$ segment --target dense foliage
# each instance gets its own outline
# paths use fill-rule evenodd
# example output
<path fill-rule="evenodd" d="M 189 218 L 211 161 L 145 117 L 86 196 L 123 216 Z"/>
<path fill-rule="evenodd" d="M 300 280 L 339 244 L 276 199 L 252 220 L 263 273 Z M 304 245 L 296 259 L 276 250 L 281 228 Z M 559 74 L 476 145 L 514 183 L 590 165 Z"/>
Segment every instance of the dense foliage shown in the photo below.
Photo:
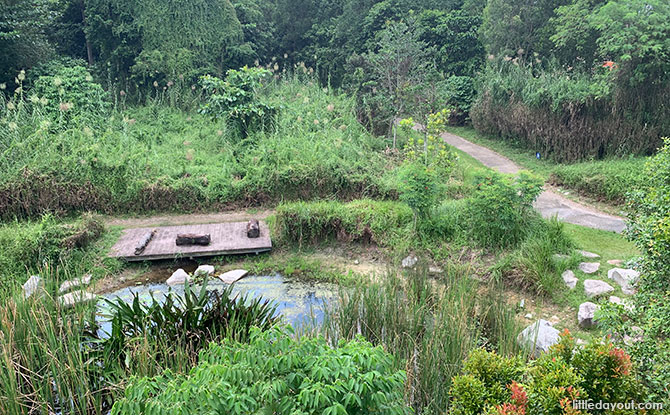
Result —
<path fill-rule="evenodd" d="M 519 358 L 508 358 L 481 349 L 473 351 L 464 364 L 463 374 L 458 376 L 454 380 L 451 392 L 453 405 L 450 413 L 457 415 L 474 415 L 482 413 L 501 415 L 524 414 L 596 414 L 607 413 L 607 409 L 588 411 L 573 406 L 573 400 L 627 404 L 631 401 L 644 402 L 645 393 L 636 379 L 630 357 L 624 350 L 607 341 L 602 343 L 594 341 L 583 347 L 576 347 L 574 338 L 564 331 L 559 342 L 536 360 L 526 364 Z M 616 410 L 617 414 L 638 414 L 638 409 Z"/>
<path fill-rule="evenodd" d="M 114 405 L 112 414 L 124 415 L 158 413 L 162 414 L 205 413 L 247 414 L 254 413 L 309 414 L 367 414 L 371 413 L 410 414 L 403 401 L 404 372 L 393 369 L 392 356 L 362 340 L 343 342 L 333 349 L 321 338 L 295 340 L 288 329 L 276 329 L 268 331 L 252 330 L 249 344 L 226 340 L 221 345 L 213 343 L 200 353 L 199 364 L 187 375 L 177 375 L 168 370 L 157 377 L 134 380 L 125 392 L 125 397 Z"/>

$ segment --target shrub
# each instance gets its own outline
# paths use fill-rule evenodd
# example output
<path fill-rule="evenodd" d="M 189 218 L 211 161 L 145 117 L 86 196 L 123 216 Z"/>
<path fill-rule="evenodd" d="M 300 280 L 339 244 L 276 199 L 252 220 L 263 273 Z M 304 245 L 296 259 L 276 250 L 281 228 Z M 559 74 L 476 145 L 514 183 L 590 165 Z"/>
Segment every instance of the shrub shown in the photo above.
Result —
<path fill-rule="evenodd" d="M 322 338 L 295 340 L 290 330 L 278 328 L 265 332 L 256 329 L 252 330 L 249 345 L 226 339 L 221 345 L 213 343 L 200 353 L 200 363 L 187 375 L 178 376 L 168 371 L 155 378 L 136 379 L 126 389 L 125 398 L 116 402 L 112 410 L 112 415 L 126 415 L 152 413 L 170 414 L 203 413 L 249 414 L 254 413 L 313 414 L 367 414 L 371 413 L 410 414 L 403 400 L 404 373 L 393 369 L 393 359 L 379 347 L 374 347 L 361 339 L 341 343 L 334 349 Z"/>
<path fill-rule="evenodd" d="M 67 123 L 76 119 L 95 120 L 104 114 L 108 108 L 106 100 L 106 94 L 100 85 L 94 81 L 92 76 L 84 66 L 66 66 L 58 61 L 43 70 L 47 74 L 39 76 L 30 92 L 30 100 L 42 104 L 47 115 L 60 123 Z"/>
<path fill-rule="evenodd" d="M 442 183 L 434 170 L 426 167 L 423 163 L 413 162 L 406 162 L 399 170 L 399 198 L 411 208 L 416 218 L 421 219 L 427 218 L 432 209 L 439 201 L 440 196 L 444 193 Z"/>
<path fill-rule="evenodd" d="M 201 107 L 200 112 L 217 118 L 224 117 L 228 119 L 239 132 L 244 139 L 253 131 L 264 130 L 273 126 L 278 108 L 266 101 L 264 97 L 258 93 L 263 81 L 271 75 L 271 71 L 260 68 L 249 68 L 245 67 L 238 70 L 229 70 L 224 81 L 218 78 L 208 75 L 201 77 L 201 84 L 207 95 L 207 100 Z"/>
<path fill-rule="evenodd" d="M 474 195 L 470 198 L 467 209 L 468 228 L 470 232 L 470 238 L 481 246 L 492 248 L 501 248 L 515 245 L 522 241 L 530 230 L 529 224 L 537 215 L 534 211 L 532 205 L 542 189 L 542 181 L 527 173 L 523 172 L 516 178 L 506 177 L 495 173 L 474 178 L 477 185 Z"/>
<path fill-rule="evenodd" d="M 636 379 L 636 373 L 626 352 L 609 342 L 602 343 L 595 339 L 583 347 L 577 347 L 574 339 L 567 331 L 562 334 L 559 342 L 536 360 L 524 364 L 518 359 L 507 359 L 481 349 L 473 351 L 464 364 L 463 373 L 455 378 L 450 393 L 452 397 L 451 413 L 456 415 L 495 414 L 517 414 L 576 415 L 587 413 L 573 407 L 573 400 L 585 400 L 622 403 L 633 401 L 643 402 L 645 395 Z M 631 415 L 638 412 L 625 410 L 618 413 Z M 588 413 L 597 414 L 605 412 L 597 411 Z"/>

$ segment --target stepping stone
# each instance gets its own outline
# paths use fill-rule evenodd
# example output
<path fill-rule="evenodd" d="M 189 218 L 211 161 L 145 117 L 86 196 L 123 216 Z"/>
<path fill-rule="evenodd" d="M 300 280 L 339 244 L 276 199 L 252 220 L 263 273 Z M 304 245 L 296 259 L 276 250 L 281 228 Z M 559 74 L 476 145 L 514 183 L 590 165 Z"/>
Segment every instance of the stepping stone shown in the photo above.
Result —
<path fill-rule="evenodd" d="M 418 260 L 418 258 L 414 255 L 410 255 L 403 259 L 401 264 L 403 268 L 412 268 L 417 264 Z"/>
<path fill-rule="evenodd" d="M 39 276 L 33 275 L 23 284 L 23 290 L 24 298 L 26 299 L 30 297 L 38 291 L 43 288 L 42 280 Z"/>
<path fill-rule="evenodd" d="M 619 267 L 622 265 L 623 265 L 623 261 L 618 259 L 611 259 L 613 260 L 608 260 L 607 263 L 611 265 Z"/>
<path fill-rule="evenodd" d="M 566 270 L 562 275 L 562 278 L 566 286 L 571 290 L 575 289 L 578 280 L 575 276 L 574 272 L 570 270 Z"/>
<path fill-rule="evenodd" d="M 598 310 L 599 306 L 591 302 L 585 302 L 580 305 L 578 313 L 578 324 L 583 328 L 589 328 L 593 327 L 598 323 L 594 320 L 595 312 Z"/>
<path fill-rule="evenodd" d="M 188 273 L 187 273 L 182 269 L 180 268 L 171 275 L 166 282 L 168 286 L 183 285 L 186 281 L 190 281 L 190 277 Z"/>
<path fill-rule="evenodd" d="M 196 276 L 201 276 L 208 277 L 212 275 L 213 274 L 215 270 L 214 266 L 208 265 L 200 265 L 195 271 L 193 275 Z"/>
<path fill-rule="evenodd" d="M 587 274 L 592 274 L 598 271 L 600 267 L 600 263 L 594 262 L 583 262 L 579 264 L 579 269 L 583 272 Z"/>
<path fill-rule="evenodd" d="M 523 348 L 531 353 L 534 357 L 538 357 L 542 352 L 546 352 L 550 347 L 559 342 L 559 331 L 552 326 L 548 321 L 541 319 L 524 329 L 517 337 L 517 343 Z"/>
<path fill-rule="evenodd" d="M 635 292 L 634 284 L 636 283 L 639 278 L 640 274 L 639 272 L 631 269 L 618 268 L 614 268 L 608 271 L 608 278 L 612 280 L 621 286 L 623 292 L 628 295 L 634 294 Z"/>
<path fill-rule="evenodd" d="M 75 288 L 80 287 L 87 286 L 91 283 L 92 276 L 91 274 L 87 274 L 82 277 L 77 279 L 68 280 L 62 283 L 59 289 L 59 293 L 65 293 Z"/>
<path fill-rule="evenodd" d="M 560 261 L 565 260 L 571 257 L 569 255 L 561 254 L 555 254 L 551 257 L 556 261 Z"/>
<path fill-rule="evenodd" d="M 595 259 L 600 258 L 600 255 L 588 251 L 580 250 L 578 252 L 581 256 L 586 258 Z"/>
<path fill-rule="evenodd" d="M 62 296 L 58 299 L 62 307 L 72 307 L 78 304 L 84 303 L 96 300 L 97 296 L 91 293 L 82 290 L 69 293 Z"/>
<path fill-rule="evenodd" d="M 616 296 L 610 296 L 609 298 L 609 302 L 615 304 L 621 305 L 625 308 L 624 309 L 630 312 L 634 311 L 634 306 L 628 302 L 621 299 L 620 297 Z"/>
<path fill-rule="evenodd" d="M 588 298 L 594 298 L 603 295 L 608 294 L 614 291 L 613 287 L 605 282 L 600 280 L 588 279 L 584 281 L 584 289 L 585 293 Z"/>
<path fill-rule="evenodd" d="M 236 269 L 238 270 L 234 270 L 226 272 L 222 274 L 218 277 L 221 281 L 227 284 L 232 284 L 239 280 L 248 274 L 248 270 Z"/>

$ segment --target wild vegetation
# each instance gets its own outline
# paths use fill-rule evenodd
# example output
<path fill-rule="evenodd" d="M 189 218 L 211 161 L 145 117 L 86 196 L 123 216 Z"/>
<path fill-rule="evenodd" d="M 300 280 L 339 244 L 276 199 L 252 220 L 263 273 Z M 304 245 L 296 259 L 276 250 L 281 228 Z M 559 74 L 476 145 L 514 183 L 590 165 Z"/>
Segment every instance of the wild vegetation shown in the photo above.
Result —
<path fill-rule="evenodd" d="M 259 0 L 120 1 L 116 0 L 19 0 L 0 4 L 0 414 L 55 414 L 204 413 L 534 415 L 601 415 L 606 411 L 573 407 L 572 400 L 658 402 L 670 407 L 669 366 L 670 144 L 661 138 L 669 134 L 670 6 L 663 0 L 567 0 L 529 3 L 516 0 L 385 0 L 381 1 Z M 312 324 L 293 329 L 281 316 L 282 306 L 198 278 L 164 297 L 101 300 L 72 306 L 63 299 L 61 283 L 90 274 L 94 282 L 141 283 L 151 264 L 130 265 L 105 257 L 121 231 L 110 216 L 213 212 L 243 209 L 266 209 L 276 253 L 255 257 L 214 259 L 218 268 L 244 267 L 261 276 L 270 272 L 340 284 L 339 291 Z M 615 234 L 544 219 L 533 207 L 547 182 L 612 203 L 630 215 L 626 235 L 636 247 Z M 528 170 L 513 176 L 495 173 L 442 141 L 447 130 L 505 153 Z M 584 278 L 600 280 L 617 265 L 641 272 L 631 295 L 615 303 L 609 295 L 629 295 L 617 286 L 602 299 L 586 298 Z M 538 356 L 519 343 L 519 331 L 538 318 L 572 330 Z M 589 329 L 575 324 L 576 307 L 588 300 L 598 309 Z M 603 267 L 591 274 L 578 270 L 589 253 L 577 249 L 595 250 Z M 351 266 L 367 256 L 381 264 L 371 276 Z M 576 290 L 568 288 L 564 272 L 577 269 Z M 42 277 L 34 291 L 21 287 L 32 276 Z M 308 260 L 316 251 L 327 260 Z"/>

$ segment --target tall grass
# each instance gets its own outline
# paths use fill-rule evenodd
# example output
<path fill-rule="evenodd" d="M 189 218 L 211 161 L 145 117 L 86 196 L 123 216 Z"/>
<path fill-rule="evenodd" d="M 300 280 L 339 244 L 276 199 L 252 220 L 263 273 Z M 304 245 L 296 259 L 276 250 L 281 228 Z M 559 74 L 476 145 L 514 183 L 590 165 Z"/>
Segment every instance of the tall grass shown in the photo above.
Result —
<path fill-rule="evenodd" d="M 222 121 L 215 121 L 194 111 L 188 112 L 154 101 L 143 107 L 114 110 L 105 117 L 62 124 L 53 121 L 30 101 L 0 101 L 0 217 L 35 216 L 47 211 L 66 212 L 88 209 L 106 212 L 143 212 L 155 210 L 184 210 L 213 209 L 236 205 L 256 205 L 271 201 L 325 197 L 345 199 L 363 196 L 382 196 L 389 193 L 383 180 L 386 162 L 381 153 L 384 143 L 368 134 L 355 118 L 353 99 L 321 88 L 312 82 L 289 77 L 274 81 L 266 90 L 267 99 L 282 105 L 274 131 L 253 133 L 246 139 L 242 139 Z"/>
<path fill-rule="evenodd" d="M 469 276 L 470 270 L 462 268 L 451 268 L 437 281 L 426 278 L 424 272 L 410 273 L 405 279 L 391 273 L 382 281 L 358 286 L 351 290 L 342 290 L 338 307 L 329 310 L 322 328 L 324 334 L 333 342 L 361 335 L 374 344 L 379 344 L 399 359 L 407 373 L 406 398 L 417 413 L 445 413 L 449 406 L 449 390 L 452 377 L 460 373 L 461 364 L 471 349 L 484 345 L 506 354 L 515 352 L 514 336 L 517 332 L 513 314 L 505 305 L 503 297 L 497 295 L 495 286 L 482 286 Z"/>

